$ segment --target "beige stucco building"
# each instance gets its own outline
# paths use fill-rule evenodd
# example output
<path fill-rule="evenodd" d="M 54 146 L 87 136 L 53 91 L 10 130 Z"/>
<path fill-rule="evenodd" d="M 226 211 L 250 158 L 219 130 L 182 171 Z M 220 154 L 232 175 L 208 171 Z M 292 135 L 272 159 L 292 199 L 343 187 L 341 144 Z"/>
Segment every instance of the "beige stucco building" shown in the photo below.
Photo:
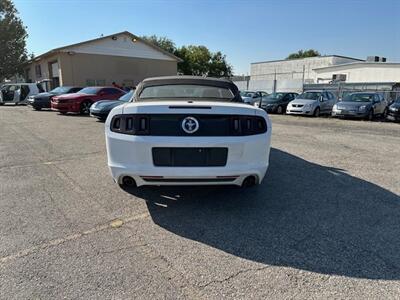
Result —
<path fill-rule="evenodd" d="M 115 81 L 118 85 L 135 86 L 145 78 L 154 76 L 173 75 L 177 75 L 177 63 L 181 60 L 172 54 L 165 51 L 158 47 L 143 40 L 128 32 L 123 32 L 75 44 L 54 49 L 32 59 L 27 66 L 25 70 L 25 80 L 29 82 L 49 81 L 52 88 L 61 85 L 93 86 L 96 85 L 109 85 Z"/>

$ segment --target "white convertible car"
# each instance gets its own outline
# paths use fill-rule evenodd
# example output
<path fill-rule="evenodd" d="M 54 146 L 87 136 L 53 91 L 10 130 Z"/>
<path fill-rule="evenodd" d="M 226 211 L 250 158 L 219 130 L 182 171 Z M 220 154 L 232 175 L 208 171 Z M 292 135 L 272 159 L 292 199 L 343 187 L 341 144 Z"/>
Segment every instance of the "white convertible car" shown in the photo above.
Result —
<path fill-rule="evenodd" d="M 149 78 L 140 83 L 131 101 L 115 108 L 110 112 L 105 125 L 108 163 L 112 176 L 116 182 L 122 186 L 165 185 L 235 185 L 247 187 L 260 183 L 264 177 L 269 163 L 271 131 L 271 121 L 264 110 L 243 103 L 237 87 L 229 80 L 188 76 L 167 77 Z"/>

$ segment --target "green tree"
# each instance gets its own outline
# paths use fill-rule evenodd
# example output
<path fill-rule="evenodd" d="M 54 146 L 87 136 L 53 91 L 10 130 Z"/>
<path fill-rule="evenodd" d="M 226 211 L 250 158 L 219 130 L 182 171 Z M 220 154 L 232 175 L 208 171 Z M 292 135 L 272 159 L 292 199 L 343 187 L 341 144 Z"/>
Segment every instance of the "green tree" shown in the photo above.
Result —
<path fill-rule="evenodd" d="M 232 76 L 232 66 L 227 62 L 226 57 L 220 51 L 213 53 L 207 47 L 194 45 L 184 46 L 177 48 L 174 42 L 170 39 L 166 37 L 159 37 L 155 35 L 143 36 L 141 38 L 148 42 L 152 43 L 182 59 L 183 62 L 178 63 L 178 73 L 186 75 L 222 77 L 228 77 Z"/>
<path fill-rule="evenodd" d="M 26 39 L 28 35 L 15 7 L 10 0 L 0 0 L 0 82 L 17 74 L 21 74 L 23 70 L 23 63 L 27 60 Z"/>
<path fill-rule="evenodd" d="M 309 50 L 299 50 L 298 52 L 290 54 L 286 59 L 294 59 L 303 58 L 312 57 L 321 56 L 321 55 L 317 50 L 311 49 L 307 49 Z"/>
<path fill-rule="evenodd" d="M 228 77 L 232 76 L 232 67 L 228 63 L 225 56 L 220 52 L 212 53 L 206 46 L 200 46 L 191 45 L 187 46 L 183 46 L 176 51 L 175 55 L 184 60 L 178 64 L 178 72 L 185 75 L 205 76 L 222 77 Z"/>
<path fill-rule="evenodd" d="M 173 54 L 175 53 L 176 49 L 175 43 L 173 41 L 166 37 L 159 37 L 155 35 L 150 35 L 152 36 L 142 36 L 141 38 L 146 41 L 151 43 L 159 47 L 164 50 Z"/>
<path fill-rule="evenodd" d="M 176 55 L 184 61 L 178 64 L 178 72 L 187 75 L 203 76 L 208 74 L 208 65 L 211 58 L 211 54 L 209 50 L 204 46 L 200 46 L 191 45 L 187 46 L 183 46 L 177 50 Z"/>
<path fill-rule="evenodd" d="M 219 51 L 217 52 L 212 54 L 211 60 L 209 66 L 209 71 L 208 76 L 219 77 L 231 77 L 232 75 L 232 66 L 228 63 L 226 59 L 226 55 L 224 55 Z"/>

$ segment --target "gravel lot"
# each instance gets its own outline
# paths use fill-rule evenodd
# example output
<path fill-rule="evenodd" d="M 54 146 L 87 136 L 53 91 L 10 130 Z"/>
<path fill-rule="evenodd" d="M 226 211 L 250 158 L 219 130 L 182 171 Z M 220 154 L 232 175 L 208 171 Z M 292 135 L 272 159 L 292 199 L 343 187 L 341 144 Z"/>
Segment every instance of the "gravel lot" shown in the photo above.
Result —
<path fill-rule="evenodd" d="M 156 187 L 124 191 L 112 181 L 106 163 L 104 125 L 89 117 L 58 115 L 51 111 L 34 112 L 28 107 L 2 106 L 0 113 L 0 298 L 30 299 L 79 298 L 90 299 L 117 298 L 171 299 L 184 298 L 361 298 L 399 298 L 400 291 L 400 124 L 283 116 L 272 116 L 273 134 L 269 171 L 261 186 L 247 190 L 235 188 L 213 187 Z"/>

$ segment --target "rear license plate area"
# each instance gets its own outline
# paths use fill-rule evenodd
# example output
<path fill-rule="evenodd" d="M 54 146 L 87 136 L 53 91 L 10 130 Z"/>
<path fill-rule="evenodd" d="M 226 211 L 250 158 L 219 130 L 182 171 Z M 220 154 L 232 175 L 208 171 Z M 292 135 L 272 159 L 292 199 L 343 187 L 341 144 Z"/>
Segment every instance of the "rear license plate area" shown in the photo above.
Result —
<path fill-rule="evenodd" d="M 228 149 L 223 147 L 204 147 L 200 148 L 168 147 L 156 147 L 152 149 L 153 162 L 155 166 L 168 167 L 214 167 L 225 166 L 227 159 Z"/>

